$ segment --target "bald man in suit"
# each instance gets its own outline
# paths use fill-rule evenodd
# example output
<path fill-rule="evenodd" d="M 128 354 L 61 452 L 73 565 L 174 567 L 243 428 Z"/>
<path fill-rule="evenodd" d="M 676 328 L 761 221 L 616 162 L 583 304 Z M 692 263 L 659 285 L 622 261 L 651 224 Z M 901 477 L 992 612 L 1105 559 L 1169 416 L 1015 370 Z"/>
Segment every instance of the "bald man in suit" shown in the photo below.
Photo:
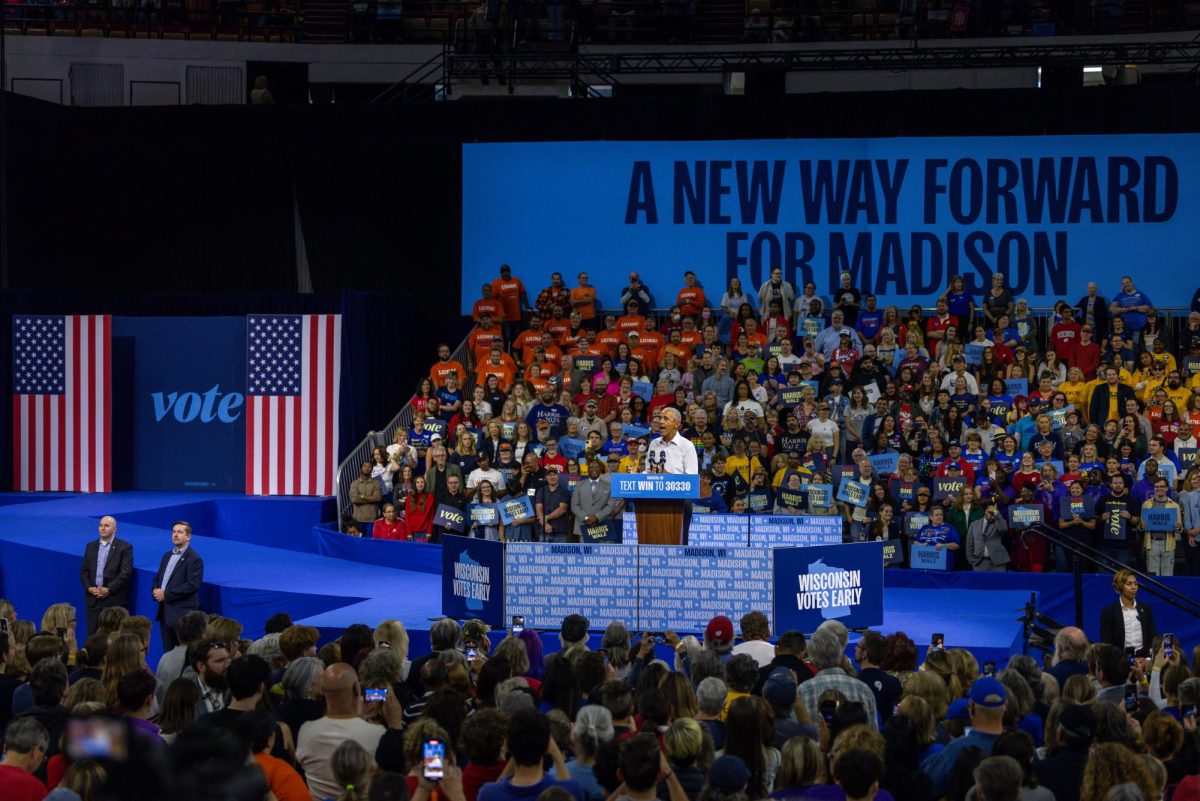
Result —
<path fill-rule="evenodd" d="M 93 540 L 86 546 L 81 568 L 81 584 L 85 592 L 86 632 L 89 636 L 97 632 L 99 612 L 111 607 L 121 607 L 132 612 L 130 605 L 130 584 L 133 574 L 133 545 L 116 538 L 117 522 L 113 516 L 103 516 L 98 524 L 99 538 Z"/>

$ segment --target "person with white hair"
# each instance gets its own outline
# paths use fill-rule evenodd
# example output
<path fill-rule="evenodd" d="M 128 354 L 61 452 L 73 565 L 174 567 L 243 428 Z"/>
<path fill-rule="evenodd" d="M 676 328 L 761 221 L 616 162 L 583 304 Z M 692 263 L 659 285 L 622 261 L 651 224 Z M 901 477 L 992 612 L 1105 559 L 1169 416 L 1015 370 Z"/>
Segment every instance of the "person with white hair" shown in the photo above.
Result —
<path fill-rule="evenodd" d="M 801 683 L 796 691 L 807 708 L 811 720 L 819 720 L 819 700 L 826 690 L 837 690 L 849 701 L 861 702 L 867 713 L 868 725 L 878 729 L 878 721 L 875 697 L 866 684 L 847 674 L 842 667 L 845 656 L 845 647 L 835 628 L 822 625 L 813 635 L 808 644 L 807 654 L 819 671 L 815 677 Z"/>

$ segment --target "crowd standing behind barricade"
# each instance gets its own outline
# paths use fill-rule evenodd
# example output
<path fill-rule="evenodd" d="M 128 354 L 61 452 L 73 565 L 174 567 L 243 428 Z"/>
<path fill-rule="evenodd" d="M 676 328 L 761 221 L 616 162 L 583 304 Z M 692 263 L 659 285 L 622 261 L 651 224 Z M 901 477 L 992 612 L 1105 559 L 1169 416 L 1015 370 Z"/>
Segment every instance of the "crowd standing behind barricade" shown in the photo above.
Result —
<path fill-rule="evenodd" d="M 633 636 L 623 621 L 610 621 L 597 640 L 586 617 L 568 613 L 558 632 L 492 631 L 480 620 L 438 619 L 430 627 L 430 653 L 410 653 L 408 631 L 396 620 L 353 625 L 319 648 L 319 632 L 280 613 L 269 617 L 258 640 L 243 639 L 242 622 L 196 610 L 175 625 L 178 644 L 151 669 L 145 660 L 152 624 L 117 607 L 106 608 L 85 644 L 76 642 L 75 607 L 62 602 L 47 609 L 39 624 L 19 618 L 13 604 L 0 600 L 0 797 L 8 801 L 107 801 L 234 799 L 241 801 L 518 801 L 752 801 L 767 798 L 783 801 L 1194 801 L 1200 797 L 1200 739 L 1197 735 L 1200 651 L 1145 627 L 1141 644 L 1093 643 L 1076 627 L 1059 629 L 1044 662 L 1016 653 L 1004 665 L 980 664 L 968 650 L 937 640 L 923 652 L 905 633 L 862 632 L 855 643 L 840 622 L 828 620 L 809 636 L 793 630 L 772 635 L 766 614 L 750 611 L 737 622 L 716 613 L 699 638 L 666 631 Z M 1128 574 L 1113 583 L 1121 598 L 1139 606 Z"/>
<path fill-rule="evenodd" d="M 666 409 L 678 410 L 701 467 L 701 494 L 695 513 L 840 515 L 846 540 L 883 539 L 950 550 L 952 570 L 1071 571 L 1075 555 L 1030 530 L 1040 521 L 1066 536 L 1155 575 L 1173 575 L 1179 561 L 1190 575 L 1200 575 L 1200 471 L 1196 466 L 1200 416 L 1200 289 L 1186 314 L 1169 323 L 1129 275 L 1115 288 L 1089 283 L 1077 300 L 1059 299 L 1048 314 L 1035 317 L 1026 299 L 1013 296 L 999 273 L 983 295 L 972 295 L 959 275 L 933 301 L 933 309 L 881 307 L 843 274 L 837 287 L 791 286 L 776 267 L 762 286 L 705 289 L 689 270 L 678 289 L 648 286 L 635 271 L 612 309 L 604 309 L 584 271 L 570 288 L 559 272 L 535 294 L 504 264 L 497 279 L 481 287 L 464 359 L 457 361 L 446 343 L 413 398 L 414 424 L 376 452 L 352 494 L 354 533 L 435 542 L 447 532 L 433 517 L 443 503 L 464 513 L 466 535 L 513 541 L 577 541 L 588 526 L 620 516 L 623 502 L 611 498 L 608 473 L 646 471 L 646 450 Z M 530 516 L 500 521 L 495 503 L 528 496 Z M 847 479 L 860 483 L 857 503 L 841 490 Z"/>

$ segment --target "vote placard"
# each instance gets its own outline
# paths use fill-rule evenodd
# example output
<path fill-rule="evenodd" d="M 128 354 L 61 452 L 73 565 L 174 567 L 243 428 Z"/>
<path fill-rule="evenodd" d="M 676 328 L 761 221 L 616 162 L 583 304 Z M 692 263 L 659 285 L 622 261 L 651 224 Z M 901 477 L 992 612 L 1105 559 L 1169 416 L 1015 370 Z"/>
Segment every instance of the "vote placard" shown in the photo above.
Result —
<path fill-rule="evenodd" d="M 807 492 L 807 499 L 809 508 L 828 508 L 833 506 L 833 488 L 831 484 L 809 484 L 804 488 Z"/>
<path fill-rule="evenodd" d="M 1059 510 L 1060 518 L 1070 520 L 1077 514 L 1081 519 L 1088 520 L 1094 519 L 1096 515 L 1094 501 L 1091 496 L 1084 495 L 1079 497 L 1069 496 L 1063 496 L 1059 498 Z"/>
<path fill-rule="evenodd" d="M 1028 395 L 1028 380 L 1024 378 L 1010 378 L 1004 380 L 1005 394 L 1015 397 L 1023 397 Z"/>
<path fill-rule="evenodd" d="M 1129 536 L 1128 529 L 1128 521 L 1121 516 L 1121 512 L 1127 510 L 1126 504 L 1122 501 L 1106 500 L 1101 510 L 1102 514 L 1106 512 L 1109 516 L 1108 520 L 1104 521 L 1101 536 L 1107 542 L 1123 543 L 1128 541 Z"/>
<path fill-rule="evenodd" d="M 935 477 L 933 481 L 933 487 L 932 498 L 935 500 L 943 500 L 957 496 L 968 483 L 966 477 Z"/>
<path fill-rule="evenodd" d="M 481 525 L 496 525 L 499 521 L 499 514 L 495 504 L 481 504 L 477 503 L 470 506 L 469 511 L 472 522 Z"/>
<path fill-rule="evenodd" d="M 882 476 L 887 476 L 895 473 L 898 468 L 899 462 L 899 453 L 895 452 L 883 452 L 885 453 L 870 454 L 868 458 L 876 474 Z"/>
<path fill-rule="evenodd" d="M 1009 506 L 1008 510 L 1009 516 L 1009 523 L 1011 527 L 1027 527 L 1042 523 L 1044 519 L 1044 507 L 1039 504 L 1031 504 L 1027 505 L 1018 504 Z"/>
<path fill-rule="evenodd" d="M 467 514 L 462 510 L 447 504 L 439 504 L 436 509 L 433 524 L 457 533 L 461 533 L 465 530 L 467 522 Z"/>

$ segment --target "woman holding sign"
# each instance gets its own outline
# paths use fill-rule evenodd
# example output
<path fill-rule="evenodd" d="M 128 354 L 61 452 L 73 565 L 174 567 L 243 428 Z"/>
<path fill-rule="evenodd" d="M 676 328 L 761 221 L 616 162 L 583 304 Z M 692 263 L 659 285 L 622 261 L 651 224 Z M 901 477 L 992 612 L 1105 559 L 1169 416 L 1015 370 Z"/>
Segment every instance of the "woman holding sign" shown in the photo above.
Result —
<path fill-rule="evenodd" d="M 929 512 L 929 522 L 920 529 L 915 539 L 916 544 L 931 546 L 938 550 L 948 550 L 956 553 L 960 547 L 960 539 L 955 529 L 944 521 L 944 509 L 940 506 L 933 506 Z M 952 552 L 949 558 L 950 569 L 954 569 L 955 556 Z"/>
<path fill-rule="evenodd" d="M 468 507 L 470 523 L 470 532 L 473 537 L 490 541 L 504 541 L 504 527 L 500 520 L 498 510 L 496 505 L 499 500 L 495 489 L 491 481 L 484 479 L 479 481 L 475 497 Z"/>
<path fill-rule="evenodd" d="M 1094 502 L 1090 496 L 1086 496 L 1083 482 L 1079 480 L 1070 482 L 1068 495 L 1060 497 L 1059 519 L 1058 528 L 1069 538 L 1077 543 L 1092 548 L 1096 547 L 1094 542 L 1096 525 Z M 1056 571 L 1063 572 L 1072 569 L 1077 556 L 1055 546 Z M 1094 562 L 1085 559 L 1080 566 L 1084 572 L 1094 572 L 1096 568 Z"/>

